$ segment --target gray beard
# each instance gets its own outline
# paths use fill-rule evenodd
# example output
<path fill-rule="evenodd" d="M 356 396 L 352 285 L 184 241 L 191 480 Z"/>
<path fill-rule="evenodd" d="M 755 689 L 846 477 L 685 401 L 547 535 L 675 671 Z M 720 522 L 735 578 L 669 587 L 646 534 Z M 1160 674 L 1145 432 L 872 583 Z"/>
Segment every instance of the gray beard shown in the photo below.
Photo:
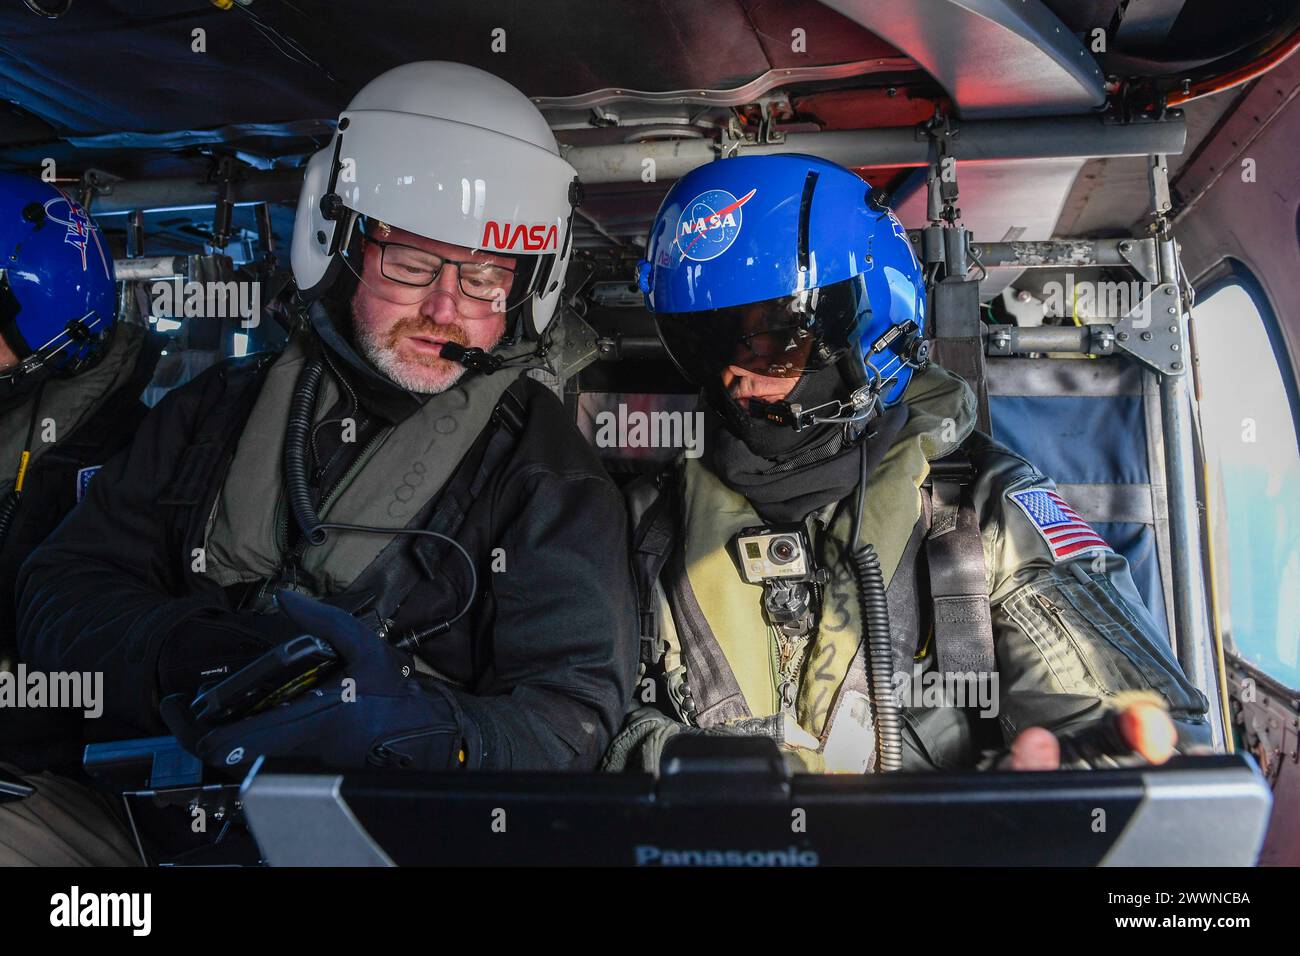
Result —
<path fill-rule="evenodd" d="M 432 395 L 441 393 L 455 385 L 467 370 L 462 366 L 455 370 L 455 374 L 443 384 L 430 388 L 421 378 L 406 367 L 393 350 L 367 337 L 358 336 L 363 356 L 382 374 L 403 389 L 418 394 Z"/>

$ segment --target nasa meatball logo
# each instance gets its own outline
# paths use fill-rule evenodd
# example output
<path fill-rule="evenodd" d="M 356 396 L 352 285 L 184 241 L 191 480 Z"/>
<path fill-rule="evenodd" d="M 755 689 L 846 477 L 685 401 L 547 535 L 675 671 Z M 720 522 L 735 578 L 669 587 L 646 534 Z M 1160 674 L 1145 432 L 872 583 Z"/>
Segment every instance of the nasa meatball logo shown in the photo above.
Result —
<path fill-rule="evenodd" d="M 47 217 L 52 221 L 66 228 L 65 242 L 74 246 L 78 250 L 83 272 L 87 270 L 87 262 L 86 250 L 88 241 L 93 235 L 90 229 L 90 220 L 78 205 L 65 197 L 60 196 L 45 202 L 44 206 Z M 62 203 L 67 209 L 67 218 L 61 218 L 51 209 Z M 95 243 L 98 247 L 98 238 Z"/>
<path fill-rule="evenodd" d="M 700 194 L 685 204 L 674 235 L 682 257 L 696 261 L 708 261 L 721 255 L 730 247 L 739 234 L 743 223 L 742 207 L 756 194 L 756 188 L 738 199 L 727 190 L 713 189 Z"/>

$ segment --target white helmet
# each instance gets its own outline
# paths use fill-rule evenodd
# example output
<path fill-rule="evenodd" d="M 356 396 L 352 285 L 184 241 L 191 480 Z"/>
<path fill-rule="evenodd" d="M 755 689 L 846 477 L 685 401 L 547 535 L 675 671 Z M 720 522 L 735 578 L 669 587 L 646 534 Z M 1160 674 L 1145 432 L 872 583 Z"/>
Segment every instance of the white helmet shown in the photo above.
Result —
<path fill-rule="evenodd" d="M 560 157 L 556 141 L 543 116 L 523 93 L 499 78 L 474 67 L 444 60 L 409 63 L 385 72 L 365 86 L 340 115 L 333 141 L 309 160 L 298 203 L 291 252 L 292 270 L 300 293 L 310 301 L 331 285 L 359 215 L 369 217 L 424 237 L 461 246 L 513 255 L 532 269 L 521 269 L 506 306 L 531 318 L 532 331 L 538 335 L 551 320 L 558 302 L 572 244 L 571 219 L 581 193 L 574 168 Z"/>

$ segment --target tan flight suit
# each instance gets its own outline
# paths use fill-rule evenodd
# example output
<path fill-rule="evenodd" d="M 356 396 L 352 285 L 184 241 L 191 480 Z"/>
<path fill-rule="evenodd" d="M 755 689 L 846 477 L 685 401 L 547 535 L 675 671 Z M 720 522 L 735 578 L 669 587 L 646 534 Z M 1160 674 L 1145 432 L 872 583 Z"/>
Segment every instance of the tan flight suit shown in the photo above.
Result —
<path fill-rule="evenodd" d="M 1025 509 L 1026 492 L 1056 487 L 1028 462 L 974 430 L 974 394 L 960 378 L 935 365 L 915 376 L 904 397 L 910 416 L 868 481 L 859 539 L 874 544 L 889 591 L 896 675 L 915 668 L 917 677 L 936 668 L 930 634 L 901 631 L 924 627 L 922 573 L 894 576 L 900 568 L 915 567 L 917 546 L 929 527 L 929 506 L 922 486 L 934 462 L 964 444 L 976 471 L 971 491 L 981 535 L 996 662 L 996 706 L 980 709 L 993 723 L 980 724 L 971 707 L 937 706 L 915 694 L 903 709 L 903 769 L 957 769 L 989 765 L 996 753 L 1026 727 L 1041 726 L 1058 733 L 1095 721 L 1125 691 L 1155 692 L 1167 702 L 1184 747 L 1209 743 L 1206 699 L 1183 675 L 1164 636 L 1143 605 L 1123 557 L 1106 548 L 1089 548 L 1075 556 L 1058 553 Z M 666 687 L 677 724 L 649 707 L 634 710 L 606 756 L 606 769 L 653 769 L 665 741 L 688 725 L 712 733 L 772 735 L 802 771 L 845 770 L 846 742 L 853 771 L 855 750 L 875 749 L 856 586 L 846 558 L 853 498 L 811 515 L 806 523 L 820 564 L 833 575 L 823 595 L 819 626 L 800 653 L 796 691 L 781 699 L 782 668 L 790 654 L 763 616 L 760 586 L 744 582 L 736 567 L 729 543 L 740 529 L 764 524 L 749 502 L 696 460 L 682 460 L 667 493 L 680 494 L 676 560 L 669 559 L 655 587 Z M 648 485 L 629 493 L 634 527 L 657 493 Z"/>

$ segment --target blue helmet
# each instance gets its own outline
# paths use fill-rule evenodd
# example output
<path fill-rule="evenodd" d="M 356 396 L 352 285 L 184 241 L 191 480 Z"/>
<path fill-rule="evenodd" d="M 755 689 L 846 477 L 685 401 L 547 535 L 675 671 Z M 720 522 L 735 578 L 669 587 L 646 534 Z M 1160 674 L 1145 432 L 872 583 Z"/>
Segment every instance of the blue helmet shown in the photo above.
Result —
<path fill-rule="evenodd" d="M 51 184 L 30 177 L 0 172 L 0 334 L 19 359 L 17 366 L 0 372 L 0 378 L 13 385 L 29 378 L 40 369 L 73 374 L 93 363 L 99 356 L 116 322 L 116 292 L 113 259 L 100 229 L 78 203 Z"/>
<path fill-rule="evenodd" d="M 764 375 L 792 378 L 848 360 L 852 371 L 888 405 L 900 399 L 915 366 L 924 362 L 925 289 L 922 269 L 900 220 L 873 197 L 871 186 L 851 171 L 819 158 L 794 153 L 724 159 L 696 168 L 677 182 L 665 197 L 652 226 L 638 279 L 667 350 L 690 381 L 707 389 L 729 365 Z"/>

